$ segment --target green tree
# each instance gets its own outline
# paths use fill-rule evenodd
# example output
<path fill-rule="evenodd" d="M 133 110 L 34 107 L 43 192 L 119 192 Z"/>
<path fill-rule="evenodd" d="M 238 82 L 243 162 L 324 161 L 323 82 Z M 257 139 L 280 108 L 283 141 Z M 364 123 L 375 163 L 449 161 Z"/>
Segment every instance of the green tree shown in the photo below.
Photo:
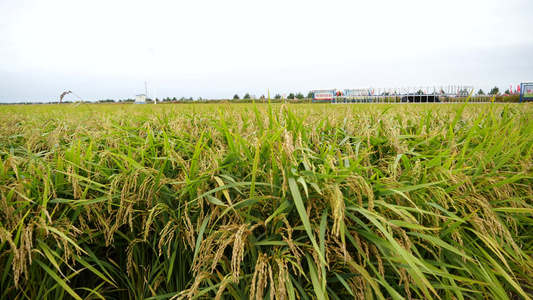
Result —
<path fill-rule="evenodd" d="M 237 95 L 239 94 L 235 94 L 233 97 L 234 100 L 238 100 L 241 98 Z"/>
<path fill-rule="evenodd" d="M 507 95 L 511 94 L 508 88 L 507 90 L 505 90 L 504 94 L 509 94 Z"/>
<path fill-rule="evenodd" d="M 296 94 L 295 97 L 296 98 L 300 100 L 304 99 L 304 97 L 302 93 L 300 92 Z"/>
<path fill-rule="evenodd" d="M 481 89 L 476 93 L 479 95 L 484 95 L 484 91 Z"/>
<path fill-rule="evenodd" d="M 309 91 L 307 97 L 307 99 L 313 99 L 314 97 L 314 93 L 311 91 Z"/>
<path fill-rule="evenodd" d="M 461 89 L 460 91 L 459 89 L 458 95 L 461 96 L 468 96 L 469 94 L 468 90 L 466 89 Z"/>
<path fill-rule="evenodd" d="M 275 99 L 281 99 L 281 95 L 280 94 L 276 94 L 274 98 Z"/>
<path fill-rule="evenodd" d="M 250 97 L 249 93 L 246 93 L 243 98 L 244 99 L 250 99 Z"/>
<path fill-rule="evenodd" d="M 491 95 L 496 95 L 500 93 L 498 92 L 500 92 L 498 87 L 496 85 L 494 88 L 493 87 L 489 93 Z"/>
<path fill-rule="evenodd" d="M 295 97 L 296 96 L 292 93 L 290 93 L 287 98 L 288 99 L 294 99 Z"/>

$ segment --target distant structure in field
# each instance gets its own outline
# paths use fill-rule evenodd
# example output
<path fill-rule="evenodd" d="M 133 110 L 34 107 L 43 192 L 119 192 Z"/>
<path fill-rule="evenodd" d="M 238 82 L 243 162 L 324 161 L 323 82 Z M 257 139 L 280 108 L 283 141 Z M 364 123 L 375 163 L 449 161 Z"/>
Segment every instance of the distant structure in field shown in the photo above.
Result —
<path fill-rule="evenodd" d="M 342 90 L 336 89 L 327 89 L 313 90 L 313 102 L 323 102 L 335 104 L 354 103 L 393 103 L 426 102 L 463 102 L 470 98 L 470 102 L 488 102 L 492 99 L 485 95 L 479 95 L 469 98 L 473 94 L 474 86 L 450 85 L 448 86 L 431 86 L 409 87 L 391 87 L 381 88 L 365 87 L 346 89 Z"/>
<path fill-rule="evenodd" d="M 528 81 L 530 82 L 522 82 L 518 91 L 520 94 L 520 103 L 523 101 L 533 101 L 533 81 Z"/>
<path fill-rule="evenodd" d="M 140 94 L 135 96 L 135 104 L 145 104 L 146 102 L 146 95 L 144 94 Z"/>

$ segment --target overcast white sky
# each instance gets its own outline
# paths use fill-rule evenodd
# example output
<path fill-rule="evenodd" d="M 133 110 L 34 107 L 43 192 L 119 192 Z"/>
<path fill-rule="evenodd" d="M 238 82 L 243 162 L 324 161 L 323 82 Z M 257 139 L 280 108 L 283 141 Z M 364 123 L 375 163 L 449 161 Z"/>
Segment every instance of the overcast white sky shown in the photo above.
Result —
<path fill-rule="evenodd" d="M 62 92 L 71 90 L 86 101 L 134 98 L 135 94 L 144 93 L 147 81 L 149 98 L 153 96 L 154 82 L 158 97 L 198 97 L 214 99 L 232 98 L 235 93 L 242 97 L 247 92 L 260 96 L 270 90 L 271 95 L 325 88 L 379 87 L 453 85 L 473 85 L 486 91 L 496 85 L 502 91 L 523 81 L 533 81 L 533 0 L 450 0 L 446 1 L 414 0 L 349 1 L 345 0 L 311 1 L 272 0 L 268 1 L 235 0 L 217 1 L 144 1 L 0 0 L 0 102 L 43 101 L 57 101 Z"/>

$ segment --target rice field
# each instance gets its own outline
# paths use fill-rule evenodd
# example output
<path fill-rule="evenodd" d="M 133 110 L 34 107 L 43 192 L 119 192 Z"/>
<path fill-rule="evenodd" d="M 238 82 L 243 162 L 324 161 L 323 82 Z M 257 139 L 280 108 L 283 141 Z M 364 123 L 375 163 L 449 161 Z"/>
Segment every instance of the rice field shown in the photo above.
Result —
<path fill-rule="evenodd" d="M 179 105 L 84 105 L 0 106 L 0 299 L 428 299 L 531 299 L 533 295 L 533 106 L 529 104 L 404 104 L 400 105 L 246 104 L 223 103 Z"/>

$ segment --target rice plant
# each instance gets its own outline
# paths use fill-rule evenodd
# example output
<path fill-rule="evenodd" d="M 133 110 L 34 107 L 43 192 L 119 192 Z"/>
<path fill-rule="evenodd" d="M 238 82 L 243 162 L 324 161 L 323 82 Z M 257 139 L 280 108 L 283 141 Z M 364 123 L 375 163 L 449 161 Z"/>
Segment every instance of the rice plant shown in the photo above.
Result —
<path fill-rule="evenodd" d="M 94 105 L 0 106 L 0 299 L 8 299 L 476 299 L 530 299 L 533 294 L 533 203 L 533 117 L 533 106 L 509 104 L 385 105 L 237 104 L 150 105 Z"/>

